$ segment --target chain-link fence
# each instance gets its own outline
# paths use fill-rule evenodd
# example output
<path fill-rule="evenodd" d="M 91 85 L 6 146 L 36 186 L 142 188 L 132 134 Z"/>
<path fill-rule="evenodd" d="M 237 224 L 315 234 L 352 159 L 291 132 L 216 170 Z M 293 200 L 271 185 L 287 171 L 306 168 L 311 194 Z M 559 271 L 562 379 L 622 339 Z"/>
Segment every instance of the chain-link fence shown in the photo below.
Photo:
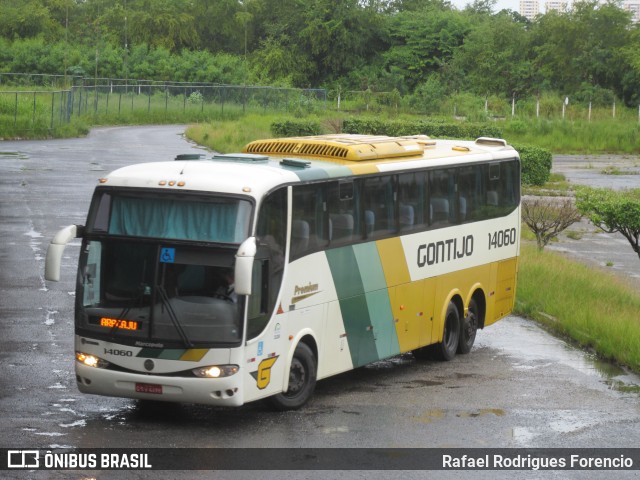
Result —
<path fill-rule="evenodd" d="M 114 79 L 80 79 L 76 77 L 67 77 L 67 81 L 75 84 L 64 90 L 51 90 L 50 84 L 65 81 L 57 76 L 19 76 L 0 73 L 0 138 L 18 136 L 23 132 L 33 132 L 45 134 L 80 117 L 102 122 L 162 122 L 173 121 L 180 122 L 203 121 L 255 112 L 266 113 L 270 112 L 311 113 L 326 109 L 327 98 L 325 89 L 302 89 L 269 87 L 145 81 Z M 29 90 L 3 89 L 19 86 L 30 80 L 37 79 L 40 84 Z M 9 79 L 13 84 L 8 87 Z"/>
<path fill-rule="evenodd" d="M 38 132 L 43 134 L 69 123 L 73 97 L 71 90 L 33 90 L 31 91 L 0 91 L 0 137 L 14 137 L 19 136 L 25 132 Z"/>

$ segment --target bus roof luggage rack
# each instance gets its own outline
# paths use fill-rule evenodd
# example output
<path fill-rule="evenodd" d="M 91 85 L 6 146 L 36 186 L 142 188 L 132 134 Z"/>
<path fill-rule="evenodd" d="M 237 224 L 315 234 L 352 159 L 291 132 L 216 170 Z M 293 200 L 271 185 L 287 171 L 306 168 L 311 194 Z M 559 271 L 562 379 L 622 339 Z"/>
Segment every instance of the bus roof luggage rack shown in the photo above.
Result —
<path fill-rule="evenodd" d="M 244 147 L 243 152 L 261 154 L 312 157 L 321 159 L 343 161 L 360 161 L 423 155 L 424 144 L 416 139 L 410 138 L 364 135 L 348 135 L 334 134 L 305 137 L 296 137 L 260 140 L 252 142 Z"/>
<path fill-rule="evenodd" d="M 506 140 L 502 139 L 486 137 L 480 137 L 474 142 L 478 145 L 491 146 L 503 147 L 507 147 L 507 143 Z"/>
<path fill-rule="evenodd" d="M 268 162 L 268 157 L 264 155 L 259 155 L 247 153 L 233 153 L 231 154 L 216 154 L 212 156 L 212 160 L 232 161 L 239 162 L 255 163 L 258 162 Z"/>
<path fill-rule="evenodd" d="M 178 154 L 175 158 L 174 160 L 177 161 L 198 160 L 199 160 L 205 157 L 205 155 L 203 154 Z"/>
<path fill-rule="evenodd" d="M 281 160 L 280 164 L 284 166 L 294 167 L 301 168 L 308 168 L 311 166 L 311 162 L 306 160 L 297 159 L 291 158 L 285 158 Z"/>

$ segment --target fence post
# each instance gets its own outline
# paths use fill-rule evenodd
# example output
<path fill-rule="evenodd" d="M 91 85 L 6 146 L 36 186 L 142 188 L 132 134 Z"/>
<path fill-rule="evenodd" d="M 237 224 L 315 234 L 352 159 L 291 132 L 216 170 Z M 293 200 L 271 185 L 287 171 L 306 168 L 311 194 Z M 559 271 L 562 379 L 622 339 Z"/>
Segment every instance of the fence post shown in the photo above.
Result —
<path fill-rule="evenodd" d="M 50 130 L 53 130 L 54 118 L 55 97 L 55 92 L 52 92 L 51 99 L 52 97 L 51 106 L 51 115 Z"/>
<path fill-rule="evenodd" d="M 14 127 L 16 127 L 17 123 L 18 102 L 18 93 L 16 90 L 15 95 L 15 100 L 14 119 Z"/>

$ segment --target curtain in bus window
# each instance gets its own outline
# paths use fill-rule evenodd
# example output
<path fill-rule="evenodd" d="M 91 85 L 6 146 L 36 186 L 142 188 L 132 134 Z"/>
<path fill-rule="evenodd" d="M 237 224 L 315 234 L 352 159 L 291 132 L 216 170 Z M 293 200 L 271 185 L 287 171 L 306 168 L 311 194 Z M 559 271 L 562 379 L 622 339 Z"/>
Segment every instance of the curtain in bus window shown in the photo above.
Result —
<path fill-rule="evenodd" d="M 248 202 L 236 200 L 221 200 L 209 202 L 197 201 L 180 201 L 158 198 L 124 197 L 113 196 L 109 228 L 109 234 L 147 237 L 198 240 L 231 243 L 240 243 L 246 235 L 250 209 Z"/>

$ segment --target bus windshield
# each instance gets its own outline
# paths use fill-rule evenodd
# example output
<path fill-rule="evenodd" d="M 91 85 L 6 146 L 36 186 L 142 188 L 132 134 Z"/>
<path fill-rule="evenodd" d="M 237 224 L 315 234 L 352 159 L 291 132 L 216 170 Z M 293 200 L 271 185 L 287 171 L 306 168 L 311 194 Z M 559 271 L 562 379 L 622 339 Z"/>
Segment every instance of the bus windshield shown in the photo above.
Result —
<path fill-rule="evenodd" d="M 240 244 L 248 236 L 251 208 L 251 203 L 247 200 L 235 197 L 188 195 L 171 195 L 108 190 L 98 192 L 94 198 L 87 232 L 139 237 Z"/>
<path fill-rule="evenodd" d="M 239 242 L 247 236 L 251 206 L 248 200 L 226 198 L 149 196 L 103 192 L 95 197 L 87 227 L 87 234 L 81 251 L 77 290 L 76 329 L 78 333 L 134 345 L 160 345 L 180 348 L 224 346 L 237 345 L 241 341 L 243 304 L 235 295 L 233 274 L 234 258 Z"/>

